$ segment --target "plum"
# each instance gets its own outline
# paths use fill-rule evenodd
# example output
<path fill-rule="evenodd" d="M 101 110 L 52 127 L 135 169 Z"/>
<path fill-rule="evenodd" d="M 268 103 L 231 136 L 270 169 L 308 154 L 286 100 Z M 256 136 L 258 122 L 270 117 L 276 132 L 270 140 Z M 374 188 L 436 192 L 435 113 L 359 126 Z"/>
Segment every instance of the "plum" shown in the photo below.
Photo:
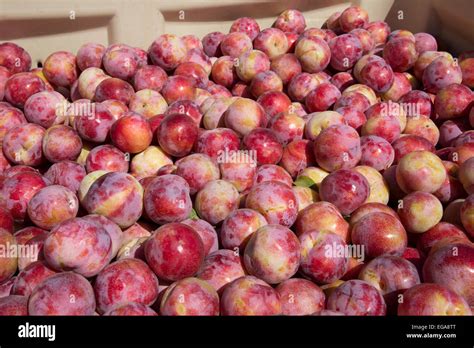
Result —
<path fill-rule="evenodd" d="M 263 281 L 253 276 L 244 276 L 233 281 L 226 286 L 221 297 L 220 307 L 221 309 L 221 315 L 228 316 L 257 315 L 278 315 L 282 313 L 282 308 L 278 293 L 269 285 Z"/>
<path fill-rule="evenodd" d="M 327 300 L 327 309 L 341 312 L 347 315 L 378 316 L 384 316 L 386 313 L 386 304 L 382 295 L 377 288 L 362 280 L 349 280 L 338 287 L 331 293 Z"/>
<path fill-rule="evenodd" d="M 88 316 L 93 315 L 96 307 L 96 302 L 93 289 L 90 283 L 82 275 L 72 272 L 62 272 L 51 276 L 42 281 L 32 292 L 28 302 L 28 314 L 34 316 L 38 315 L 42 316 L 47 315 L 64 315 L 62 316 L 75 315 Z"/>
<path fill-rule="evenodd" d="M 261 227 L 251 235 L 246 245 L 244 255 L 244 262 L 246 269 L 249 273 L 270 284 L 277 284 L 290 278 L 297 272 L 300 262 L 300 244 L 295 234 L 287 228 L 279 225 L 273 225 L 269 224 Z"/>
<path fill-rule="evenodd" d="M 181 223 L 168 223 L 158 228 L 147 241 L 145 245 L 145 255 L 147 263 L 156 275 L 161 279 L 172 281 L 178 280 L 193 276 L 197 273 L 203 262 L 205 256 L 204 251 L 204 245 L 200 236 L 192 227 Z"/>
<path fill-rule="evenodd" d="M 177 281 L 170 285 L 165 291 L 161 300 L 160 309 L 160 314 L 166 316 L 215 316 L 219 315 L 219 297 L 215 289 L 210 284 L 203 280 L 196 278 L 186 278 Z"/>

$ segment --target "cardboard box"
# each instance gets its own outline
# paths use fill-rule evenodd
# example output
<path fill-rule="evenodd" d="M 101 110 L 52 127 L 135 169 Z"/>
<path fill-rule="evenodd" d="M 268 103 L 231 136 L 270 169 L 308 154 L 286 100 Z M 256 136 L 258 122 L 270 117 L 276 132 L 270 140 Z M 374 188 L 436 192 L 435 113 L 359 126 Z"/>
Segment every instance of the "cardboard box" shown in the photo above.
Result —
<path fill-rule="evenodd" d="M 441 48 L 457 53 L 474 47 L 474 17 L 472 13 L 473 4 L 471 0 L 304 0 L 265 1 L 261 0 L 98 0 L 0 0 L 0 41 L 13 41 L 25 48 L 32 56 L 34 66 L 43 61 L 50 53 L 60 50 L 68 50 L 75 53 L 82 43 L 97 42 L 107 45 L 114 43 L 124 43 L 146 49 L 157 36 L 166 32 L 180 35 L 193 34 L 201 37 L 212 31 L 228 32 L 231 23 L 238 17 L 249 16 L 256 18 L 262 27 L 269 27 L 277 15 L 287 8 L 296 8 L 304 12 L 309 27 L 320 27 L 331 13 L 344 9 L 352 4 L 358 4 L 368 11 L 371 20 L 387 20 L 393 30 L 402 28 L 417 32 L 426 31 L 436 36 Z"/>

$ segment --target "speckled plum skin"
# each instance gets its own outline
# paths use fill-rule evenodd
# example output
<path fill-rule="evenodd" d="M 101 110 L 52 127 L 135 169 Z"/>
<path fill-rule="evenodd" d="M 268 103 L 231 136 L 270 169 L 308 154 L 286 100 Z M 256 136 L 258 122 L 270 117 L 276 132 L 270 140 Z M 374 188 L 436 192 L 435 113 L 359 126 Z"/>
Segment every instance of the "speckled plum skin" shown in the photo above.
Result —
<path fill-rule="evenodd" d="M 277 28 L 284 32 L 290 32 L 298 34 L 301 34 L 304 30 L 306 26 L 306 22 L 303 14 L 299 11 L 295 9 L 287 9 L 280 14 L 277 18 L 273 24 L 273 27 Z"/>
<path fill-rule="evenodd" d="M 272 181 L 276 181 L 284 184 L 289 187 L 293 186 L 292 185 L 292 179 L 288 172 L 287 172 L 281 167 L 277 165 L 270 164 L 266 164 L 261 166 L 257 168 L 256 176 L 255 177 L 254 184 L 259 184 L 265 182 Z"/>
<path fill-rule="evenodd" d="M 0 141 L 3 142 L 4 137 L 7 132 L 11 129 L 17 126 L 22 125 L 28 123 L 22 111 L 19 109 L 12 107 L 6 107 L 0 109 Z"/>
<path fill-rule="evenodd" d="M 139 64 L 139 59 L 136 53 L 135 49 L 127 45 L 121 44 L 117 45 L 112 45 L 108 47 L 103 56 L 102 62 L 105 70 L 110 76 L 118 78 L 125 80 L 131 79 L 136 72 Z"/>
<path fill-rule="evenodd" d="M 369 203 L 365 203 L 362 205 L 351 214 L 350 221 L 350 225 L 353 226 L 361 219 L 367 215 L 375 212 L 384 213 L 388 214 L 398 219 L 399 219 L 397 213 L 393 209 L 386 205 L 382 203 L 374 202 Z"/>
<path fill-rule="evenodd" d="M 62 161 L 52 165 L 49 169 L 45 172 L 44 177 L 48 180 L 54 185 L 60 185 L 66 187 L 72 191 L 76 193 L 79 188 L 80 183 L 85 176 L 86 172 L 83 166 L 75 162 L 71 161 Z"/>
<path fill-rule="evenodd" d="M 215 289 L 210 284 L 203 280 L 196 278 L 186 278 L 177 281 L 168 287 L 163 295 L 160 306 L 160 314 L 166 316 L 215 316 L 219 315 L 219 297 Z"/>
<path fill-rule="evenodd" d="M 82 148 L 82 141 L 81 139 L 75 130 L 68 126 L 62 125 L 56 125 L 46 130 L 42 140 L 42 152 L 47 160 L 53 163 L 60 162 L 66 160 L 76 160 L 81 152 Z"/>
<path fill-rule="evenodd" d="M 165 70 L 168 71 L 175 69 L 184 59 L 187 51 L 186 47 L 182 39 L 174 35 L 170 34 L 165 34 L 158 37 L 151 45 L 148 50 L 149 57 L 154 64 L 159 66 Z"/>
<path fill-rule="evenodd" d="M 374 21 L 366 24 L 365 23 L 364 29 L 366 29 L 371 35 L 376 45 L 385 43 L 390 33 L 390 28 L 386 22 L 382 21 Z"/>
<path fill-rule="evenodd" d="M 1 204 L 12 216 L 16 221 L 23 221 L 26 216 L 28 203 L 37 191 L 46 186 L 47 184 L 44 178 L 39 173 L 33 172 L 28 172 L 20 172 L 11 176 L 6 178 L 2 185 L 0 193 L 0 200 Z"/>
<path fill-rule="evenodd" d="M 441 221 L 443 213 L 443 208 L 441 202 L 433 195 L 429 193 L 420 191 L 416 191 L 405 196 L 399 206 L 398 214 L 404 226 L 408 232 L 417 233 L 424 233 Z"/>
<path fill-rule="evenodd" d="M 77 64 L 78 68 L 82 71 L 90 67 L 100 68 L 102 64 L 102 59 L 106 49 L 103 45 L 96 43 L 90 42 L 81 46 L 77 52 L 76 59 Z"/>
<path fill-rule="evenodd" d="M 201 190 L 207 182 L 219 179 L 220 175 L 218 166 L 214 163 L 210 157 L 204 154 L 192 154 L 182 158 L 175 163 L 176 167 L 176 175 L 180 176 L 186 180 L 189 186 L 190 193 L 194 194 Z"/>
<path fill-rule="evenodd" d="M 270 129 L 262 128 L 255 128 L 245 135 L 243 139 L 243 143 L 246 149 L 250 151 L 256 151 L 257 165 L 272 164 L 277 164 L 281 159 L 283 151 L 283 147 L 274 131 Z"/>
<path fill-rule="evenodd" d="M 428 316 L 451 315 L 472 315 L 472 313 L 467 302 L 459 295 L 444 286 L 436 284 L 425 284 L 427 283 L 417 285 L 407 290 L 403 295 L 403 302 L 398 305 L 398 316 Z"/>
<path fill-rule="evenodd" d="M 197 153 L 202 153 L 207 155 L 214 160 L 218 160 L 219 154 L 226 150 L 230 152 L 239 150 L 240 145 L 240 141 L 237 133 L 230 129 L 226 128 L 215 128 L 217 129 L 207 130 L 199 134 L 197 140 L 195 144 L 195 149 Z"/>
<path fill-rule="evenodd" d="M 405 130 L 404 129 L 404 134 L 416 135 L 422 137 L 426 139 L 434 145 L 437 145 L 440 135 L 439 129 L 437 127 L 434 122 L 430 119 L 422 117 L 411 118 L 408 118 Z"/>
<path fill-rule="evenodd" d="M 235 186 L 239 192 L 247 192 L 252 187 L 255 178 L 257 165 L 256 161 L 249 153 L 242 150 L 234 152 L 229 156 L 235 156 L 227 159 L 220 156 L 217 160 L 222 178 Z"/>
<path fill-rule="evenodd" d="M 253 276 L 245 276 L 235 280 L 226 286 L 221 298 L 221 315 L 230 316 L 253 315 L 280 315 L 282 311 L 281 305 L 278 294 L 273 288 L 263 281 Z"/>
<path fill-rule="evenodd" d="M 322 82 L 318 77 L 314 74 L 304 72 L 296 75 L 290 80 L 287 87 L 288 95 L 292 101 L 300 102 L 304 102 L 305 97 L 315 88 Z"/>
<path fill-rule="evenodd" d="M 341 236 L 343 240 L 348 241 L 349 235 L 349 224 L 344 219 L 341 214 L 335 206 L 328 202 L 317 202 L 311 204 L 300 212 L 299 213 L 295 225 L 296 231 L 299 236 L 306 232 L 314 230 L 322 232 L 332 232 Z"/>
<path fill-rule="evenodd" d="M 312 279 L 317 283 L 322 284 L 326 284 L 331 283 L 341 278 L 348 270 L 349 260 L 344 253 L 339 254 L 337 250 L 348 246 L 341 236 L 335 233 L 315 230 L 310 230 L 300 235 L 299 238 L 301 245 L 301 270 L 304 274 Z"/>
<path fill-rule="evenodd" d="M 265 127 L 267 124 L 267 117 L 263 108 L 256 102 L 250 99 L 244 98 L 238 98 L 227 109 L 223 116 L 224 117 L 226 126 L 242 136 L 249 134 L 252 130 L 261 127 Z"/>
<path fill-rule="evenodd" d="M 63 123 L 65 119 L 64 113 L 58 112 L 66 100 L 60 93 L 53 91 L 44 91 L 31 95 L 26 101 L 24 107 L 25 116 L 28 121 L 39 125 L 45 128 L 48 128 L 55 124 Z"/>
<path fill-rule="evenodd" d="M 367 62 L 360 71 L 359 75 L 361 82 L 370 87 L 375 91 L 381 93 L 387 92 L 393 84 L 394 80 L 394 74 L 391 66 L 382 59 L 374 59 Z"/>
<path fill-rule="evenodd" d="M 220 44 L 222 40 L 222 39 L 227 35 L 221 32 L 211 32 L 203 37 L 202 41 L 203 47 L 204 52 L 210 57 L 219 57 L 223 54 L 222 53 L 220 49 Z"/>
<path fill-rule="evenodd" d="M 115 257 L 119 249 L 122 244 L 123 239 L 123 235 L 122 231 L 119 226 L 109 219 L 101 215 L 94 214 L 90 214 L 82 217 L 82 219 L 88 222 L 95 224 L 99 227 L 104 229 L 108 234 L 111 240 L 112 247 L 112 251 L 110 257 L 111 259 Z"/>
<path fill-rule="evenodd" d="M 150 89 L 142 89 L 131 96 L 129 103 L 129 110 L 138 113 L 148 119 L 156 115 L 161 114 L 165 112 L 167 108 L 167 103 L 161 94 L 154 90 Z"/>
<path fill-rule="evenodd" d="M 474 97 L 473 92 L 466 86 L 459 84 L 451 84 L 439 90 L 434 103 L 434 108 L 440 119 L 452 119 L 467 116 L 471 107 Z"/>
<path fill-rule="evenodd" d="M 128 104 L 134 93 L 133 87 L 127 82 L 118 78 L 107 78 L 100 82 L 96 87 L 93 99 L 97 102 L 102 102 L 108 100 L 117 100 L 125 104 Z"/>
<path fill-rule="evenodd" d="M 331 58 L 331 49 L 325 41 L 319 37 L 313 36 L 307 37 L 301 37 L 297 42 L 295 48 L 295 55 L 299 60 L 303 71 L 310 73 L 317 73 L 322 71 L 329 65 Z"/>
<path fill-rule="evenodd" d="M 276 288 L 276 290 L 279 295 L 281 303 L 283 315 L 309 315 L 321 312 L 325 306 L 325 296 L 323 291 L 315 284 L 309 280 L 297 278 L 292 278 L 280 283 Z"/>
<path fill-rule="evenodd" d="M 42 261 L 37 261 L 30 264 L 19 273 L 14 282 L 11 291 L 11 295 L 17 295 L 29 297 L 35 288 L 42 282 L 49 277 L 57 273 L 50 268 Z"/>
<path fill-rule="evenodd" d="M 422 76 L 422 81 L 426 91 L 432 93 L 436 93 L 443 88 L 448 86 L 452 84 L 460 84 L 462 81 L 462 73 L 461 69 L 457 63 L 451 57 L 441 56 L 431 62 L 424 70 Z"/>
<path fill-rule="evenodd" d="M 99 311 L 103 313 L 118 305 L 130 302 L 134 302 L 146 305 L 150 305 L 154 303 L 158 296 L 158 280 L 156 276 L 143 260 L 133 259 L 124 259 L 112 263 L 103 269 L 98 275 L 94 284 L 94 290 L 97 302 L 97 307 Z"/>
<path fill-rule="evenodd" d="M 13 234 L 14 230 L 14 221 L 12 215 L 4 208 L 0 206 L 0 228 L 8 231 L 9 232 Z"/>
<path fill-rule="evenodd" d="M 311 141 L 304 139 L 297 139 L 290 142 L 283 150 L 282 158 L 280 164 L 292 177 L 296 177 L 307 167 L 315 164 L 314 154 L 312 149 L 313 145 Z"/>
<path fill-rule="evenodd" d="M 75 218 L 62 222 L 53 228 L 44 243 L 43 251 L 45 259 L 48 265 L 57 271 L 71 270 L 86 277 L 94 276 L 100 272 L 107 264 L 111 260 L 112 246 L 111 239 L 108 233 L 102 227 L 81 218 Z M 88 243 L 80 242 L 86 240 Z"/>
<path fill-rule="evenodd" d="M 462 296 L 471 307 L 474 302 L 474 290 L 472 286 L 474 279 L 473 271 L 474 267 L 474 248 L 472 244 L 460 243 L 448 244 L 432 251 L 427 258 L 423 267 L 423 277 L 425 282 L 437 283 L 444 286 Z"/>
<path fill-rule="evenodd" d="M 44 162 L 44 158 L 42 148 L 42 142 L 45 135 L 45 129 L 38 125 L 31 123 L 23 124 L 9 130 L 5 135 L 3 143 L 3 153 L 8 160 L 13 163 L 30 166 L 38 166 Z"/>
<path fill-rule="evenodd" d="M 39 227 L 49 230 L 67 219 L 74 218 L 77 214 L 79 207 L 79 202 L 74 192 L 63 186 L 57 185 L 50 185 L 39 190 L 31 199 L 28 204 L 28 215 L 32 222 Z"/>
<path fill-rule="evenodd" d="M 91 67 L 86 69 L 79 75 L 78 82 L 78 86 L 77 86 L 80 96 L 89 100 L 93 100 L 98 85 L 106 79 L 110 78 L 110 76 L 106 75 L 104 71 L 99 68 Z"/>
<path fill-rule="evenodd" d="M 149 218 L 156 223 L 161 224 L 172 222 L 178 222 L 186 219 L 191 212 L 192 206 L 189 184 L 182 177 L 172 174 L 155 177 L 147 186 L 144 193 L 144 208 Z"/>
<path fill-rule="evenodd" d="M 384 295 L 389 295 L 397 294 L 418 284 L 420 284 L 420 277 L 414 264 L 407 260 L 401 257 L 390 255 L 381 255 L 371 261 L 364 266 L 359 274 L 359 279 L 365 281 L 375 287 Z"/>
<path fill-rule="evenodd" d="M 207 255 L 200 269 L 197 274 L 197 278 L 204 280 L 214 288 L 218 293 L 222 293 L 226 285 L 238 278 L 245 276 L 245 273 L 241 259 L 236 251 L 226 250 L 217 250 Z"/>
<path fill-rule="evenodd" d="M 344 10 L 340 15 L 338 19 L 339 24 L 340 28 L 343 32 L 348 32 L 354 29 L 363 28 L 368 22 L 368 15 L 366 11 L 360 7 L 356 6 L 351 6 Z"/>
<path fill-rule="evenodd" d="M 334 38 L 329 41 L 329 47 L 331 51 L 330 60 L 331 67 L 338 71 L 346 71 L 352 68 L 355 64 L 362 56 L 363 52 L 363 48 L 361 43 L 357 36 L 352 34 L 344 34 Z"/>
<path fill-rule="evenodd" d="M 256 75 L 260 72 L 266 71 L 270 69 L 270 61 L 268 57 L 264 52 L 257 50 L 250 49 L 240 53 L 237 57 L 238 64 L 236 67 L 236 72 L 238 76 L 242 81 L 247 82 L 251 81 Z M 232 56 L 231 54 L 228 55 Z"/>
<path fill-rule="evenodd" d="M 223 37 L 220 43 L 220 49 L 223 55 L 229 56 L 233 58 L 238 58 L 239 56 L 247 51 L 252 49 L 252 40 L 245 32 L 235 31 L 231 32 Z"/>
<path fill-rule="evenodd" d="M 124 152 L 134 153 L 138 153 L 146 149 L 151 143 L 153 136 L 150 126 L 146 119 L 139 114 L 131 111 L 127 113 L 113 123 L 110 129 L 110 136 L 113 144 L 119 149 Z"/>
<path fill-rule="evenodd" d="M 128 174 L 119 172 L 111 172 L 101 176 L 93 182 L 82 202 L 83 207 L 91 214 L 98 214 L 103 215 L 116 223 L 123 228 L 129 227 L 138 220 L 142 213 L 143 201 L 143 189 L 136 179 L 132 176 Z"/>
<path fill-rule="evenodd" d="M 0 315 L 5 316 L 28 316 L 28 299 L 26 296 L 14 295 L 7 295 L 7 296 L 0 298 Z"/>
<path fill-rule="evenodd" d="M 204 259 L 204 246 L 201 238 L 193 228 L 187 225 L 180 223 L 169 223 L 158 228 L 148 240 L 145 245 L 145 256 L 148 264 L 159 278 L 171 281 L 174 281 L 193 276 L 197 273 Z"/>
<path fill-rule="evenodd" d="M 129 163 L 126 158 L 125 154 L 117 148 L 112 145 L 106 145 L 101 145 L 94 148 L 90 151 L 86 159 L 86 169 L 88 173 L 98 170 L 114 171 L 121 172 L 128 172 L 129 167 Z"/>
<path fill-rule="evenodd" d="M 271 70 L 277 73 L 277 74 L 281 79 L 284 85 L 286 85 L 290 82 L 292 78 L 301 73 L 302 71 L 301 65 L 298 59 L 293 53 L 287 53 L 274 58 L 273 58 L 271 62 Z"/>
<path fill-rule="evenodd" d="M 417 249 L 424 253 L 428 254 L 432 248 L 439 242 L 441 242 L 446 239 L 455 239 L 468 241 L 466 234 L 457 226 L 447 222 L 440 222 L 434 226 L 423 234 L 421 234 L 417 241 Z"/>
<path fill-rule="evenodd" d="M 182 223 L 187 225 L 191 227 L 198 233 L 201 238 L 203 242 L 204 247 L 204 251 L 206 256 L 213 252 L 218 250 L 218 236 L 214 227 L 204 220 L 196 218 L 194 219 L 187 219 L 182 221 Z"/>
<path fill-rule="evenodd" d="M 338 88 L 331 83 L 326 82 L 319 85 L 307 95 L 305 99 L 305 103 L 306 107 L 309 112 L 315 112 L 328 110 L 341 96 L 341 93 Z"/>
<path fill-rule="evenodd" d="M 31 58 L 28 52 L 21 47 L 16 44 L 12 42 L 3 42 L 0 46 L 0 65 L 6 68 L 13 74 L 29 71 L 31 67 Z"/>
<path fill-rule="evenodd" d="M 404 192 L 408 193 L 414 191 L 420 191 L 432 193 L 438 190 L 444 182 L 447 174 L 442 162 L 439 157 L 428 151 L 414 151 L 407 154 L 401 158 L 397 167 L 396 174 L 397 183 Z"/>
<path fill-rule="evenodd" d="M 181 114 L 173 114 L 165 117 L 161 123 L 157 131 L 157 135 L 158 141 L 162 149 L 167 153 L 173 156 L 182 157 L 188 154 L 192 149 L 198 137 L 198 127 L 191 117 Z"/>
<path fill-rule="evenodd" d="M 129 302 L 127 303 L 121 304 L 113 307 L 103 314 L 105 316 L 156 316 L 158 315 L 154 310 L 147 306 L 141 303 L 133 302 Z"/>
<path fill-rule="evenodd" d="M 272 59 L 282 54 L 285 54 L 288 50 L 289 46 L 287 38 L 284 32 L 277 28 L 267 28 L 258 33 L 258 34 L 253 41 L 253 45 L 254 49 L 259 50 L 263 52 L 271 59 Z"/>
<path fill-rule="evenodd" d="M 362 136 L 361 139 L 361 151 L 362 155 L 361 157 L 360 164 L 369 166 L 379 171 L 384 170 L 391 166 L 394 160 L 395 156 L 395 152 L 393 148 L 389 142 L 382 138 L 377 136 Z"/>
<path fill-rule="evenodd" d="M 268 70 L 268 71 L 259 72 L 252 80 L 248 88 L 250 92 L 256 99 L 266 92 L 273 91 L 283 91 L 283 84 L 279 76 L 275 72 Z"/>
<path fill-rule="evenodd" d="M 402 255 L 407 245 L 407 234 L 401 222 L 395 217 L 384 212 L 373 212 L 364 216 L 353 225 L 351 235 L 353 243 L 362 245 L 368 258 L 374 258 L 384 254 L 388 254 L 398 256 Z"/>
<path fill-rule="evenodd" d="M 217 61 L 213 64 L 211 74 L 213 81 L 225 87 L 229 88 L 233 86 L 237 82 L 238 78 L 235 71 L 235 63 L 233 58 L 229 56 L 224 56 L 217 59 Z"/>
<path fill-rule="evenodd" d="M 416 151 L 423 151 L 434 152 L 434 147 L 432 143 L 426 139 L 422 137 L 415 135 L 406 135 L 401 137 L 395 141 L 391 144 L 394 150 L 395 154 L 394 163 L 397 164 L 403 157 L 409 153 Z"/>
<path fill-rule="evenodd" d="M 322 131 L 314 142 L 314 152 L 316 160 L 320 167 L 331 172 L 340 169 L 348 169 L 356 166 L 360 160 L 361 156 L 360 138 L 356 130 L 349 126 L 343 125 L 334 125 Z"/>
<path fill-rule="evenodd" d="M 137 70 L 133 78 L 133 85 L 136 91 L 147 89 L 151 89 L 160 92 L 167 78 L 167 74 L 161 67 L 153 65 L 145 65 Z"/>
<path fill-rule="evenodd" d="M 46 90 L 46 86 L 43 80 L 35 74 L 30 72 L 22 72 L 11 76 L 5 83 L 4 97 L 6 101 L 17 107 L 24 107 L 25 104 L 29 97 L 36 93 L 41 92 Z"/>
<path fill-rule="evenodd" d="M 471 194 L 471 195 L 467 197 L 461 206 L 460 211 L 460 218 L 461 222 L 467 233 L 469 235 L 472 237 L 474 236 L 474 221 L 473 216 L 474 218 L 474 194 Z"/>
<path fill-rule="evenodd" d="M 118 118 L 105 108 L 102 103 L 100 104 L 95 104 L 95 111 L 93 115 L 86 116 L 76 117 L 74 123 L 74 127 L 80 136 L 83 140 L 90 141 L 96 143 L 102 143 L 108 140 L 110 128 L 112 127 L 112 125 Z"/>
<path fill-rule="evenodd" d="M 300 244 L 295 234 L 287 228 L 279 225 L 264 225 L 252 234 L 245 248 L 244 259 L 245 268 L 249 273 L 270 284 L 277 284 L 290 278 L 295 274 L 298 269 L 300 262 Z"/>
<path fill-rule="evenodd" d="M 232 212 L 238 208 L 239 200 L 239 194 L 236 188 L 230 183 L 224 180 L 214 180 L 207 183 L 197 194 L 195 200 L 195 208 L 198 214 L 201 218 L 214 225 L 224 220 Z"/>
<path fill-rule="evenodd" d="M 386 115 L 377 113 L 378 112 L 372 113 L 372 110 L 376 107 L 375 105 L 367 110 L 366 109 L 366 113 L 367 120 L 361 129 L 361 133 L 363 136 L 374 135 L 381 137 L 391 143 L 398 139 L 401 133 L 401 127 L 400 120 L 394 115 L 390 113 Z"/>
<path fill-rule="evenodd" d="M 322 200 L 327 201 L 335 205 L 340 210 L 343 215 L 348 215 L 364 203 L 369 196 L 370 192 L 370 187 L 368 182 L 363 175 L 353 170 L 341 169 L 330 174 L 322 181 L 319 193 L 320 193 Z"/>
<path fill-rule="evenodd" d="M 291 188 L 281 182 L 273 181 L 266 181 L 252 187 L 246 198 L 246 207 L 257 211 L 263 215 L 269 224 L 279 224 L 288 227 L 292 226 L 296 220 L 298 212 L 297 200 L 295 195 Z"/>
<path fill-rule="evenodd" d="M 76 56 L 69 52 L 63 51 L 59 51 L 48 56 L 44 62 L 43 69 L 43 73 L 49 82 L 57 86 L 68 87 L 72 85 L 76 81 L 78 77 L 78 71 L 76 63 Z"/>
<path fill-rule="evenodd" d="M 176 76 L 169 77 L 164 84 L 161 93 L 169 105 L 176 101 L 181 100 L 193 100 L 194 96 L 196 92 L 196 80 L 192 76 L 174 75 Z"/>
<path fill-rule="evenodd" d="M 359 280 L 349 280 L 338 287 L 330 294 L 327 300 L 327 309 L 341 312 L 347 315 L 372 316 L 384 316 L 386 313 L 386 305 L 382 294 L 374 287 L 365 281 Z"/>
<path fill-rule="evenodd" d="M 248 240 L 253 233 L 261 227 L 267 224 L 264 216 L 252 209 L 238 209 L 230 214 L 223 222 L 220 232 L 220 238 L 223 248 L 235 250 L 236 247 L 243 251 Z"/>
<path fill-rule="evenodd" d="M 188 100 L 179 100 L 169 105 L 165 113 L 166 117 L 168 115 L 179 113 L 177 114 L 183 114 L 188 116 L 192 118 L 199 127 L 203 115 L 200 109 L 200 107 L 196 102 Z"/>
<path fill-rule="evenodd" d="M 414 42 L 408 39 L 404 38 L 396 38 L 388 41 L 384 47 L 383 54 L 384 59 L 387 61 L 395 72 L 403 72 L 408 70 L 413 67 L 418 57 L 418 53 L 415 46 Z"/>
<path fill-rule="evenodd" d="M 29 315 L 67 315 L 65 316 L 74 315 L 88 316 L 93 315 L 96 307 L 96 302 L 93 289 L 90 283 L 82 276 L 73 272 L 63 272 L 49 277 L 39 284 L 33 291 L 28 302 L 28 311 Z"/>
<path fill-rule="evenodd" d="M 8 255 L 8 254 L 0 259 L 0 283 L 1 283 L 11 278 L 16 272 L 18 264 L 18 260 L 16 256 Z M 17 245 L 17 239 L 11 233 L 4 229 L 0 229 L 0 244 L 3 250 L 8 250 L 16 245 Z"/>

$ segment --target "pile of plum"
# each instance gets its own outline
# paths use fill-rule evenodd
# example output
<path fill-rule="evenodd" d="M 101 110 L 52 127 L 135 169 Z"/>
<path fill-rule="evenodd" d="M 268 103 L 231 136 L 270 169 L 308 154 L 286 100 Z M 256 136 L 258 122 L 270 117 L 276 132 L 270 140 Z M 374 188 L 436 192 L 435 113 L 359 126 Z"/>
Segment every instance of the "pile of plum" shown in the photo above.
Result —
<path fill-rule="evenodd" d="M 369 21 L 367 12 L 355 6 L 333 14 L 321 28 L 307 28 L 303 14 L 291 8 L 278 16 L 272 27 L 261 30 L 256 20 L 246 17 L 235 20 L 228 33 L 212 32 L 203 37 L 160 34 L 147 51 L 124 44 L 85 43 L 75 54 L 65 51 L 53 52 L 39 68 L 32 68 L 30 54 L 13 42 L 0 43 L 0 295 L 0 315 L 471 315 L 474 307 L 474 79 L 474 50 L 455 57 L 439 49 L 433 35 L 402 30 L 392 31 L 386 21 Z"/>

